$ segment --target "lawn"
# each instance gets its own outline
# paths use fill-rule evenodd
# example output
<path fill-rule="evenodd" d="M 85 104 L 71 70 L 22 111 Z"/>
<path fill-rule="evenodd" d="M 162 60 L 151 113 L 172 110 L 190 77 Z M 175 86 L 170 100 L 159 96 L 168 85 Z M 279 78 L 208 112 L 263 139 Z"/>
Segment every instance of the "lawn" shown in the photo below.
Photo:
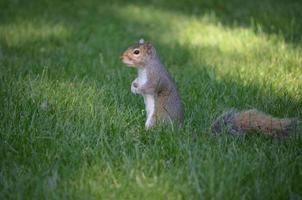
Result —
<path fill-rule="evenodd" d="M 226 134 L 213 136 L 209 129 L 213 120 L 223 112 L 231 108 L 242 109 L 256 108 L 278 117 L 302 117 L 302 1 L 265 0 L 245 1 L 234 0 L 166 1 L 153 0 L 135 1 L 116 1 L 81 0 L 71 1 L 48 0 L 35 1 L 1 0 L 0 8 L 0 199 L 197 199 L 302 199 L 302 138 L 299 134 L 285 139 L 271 138 L 258 134 L 236 137 Z M 123 65 L 119 59 L 121 52 L 141 38 L 151 41 L 177 84 L 185 106 L 185 126 L 178 130 L 158 127 L 150 131 L 144 131 L 145 112 L 142 97 L 133 95 L 130 91 L 130 85 L 136 76 L 136 71 Z"/>

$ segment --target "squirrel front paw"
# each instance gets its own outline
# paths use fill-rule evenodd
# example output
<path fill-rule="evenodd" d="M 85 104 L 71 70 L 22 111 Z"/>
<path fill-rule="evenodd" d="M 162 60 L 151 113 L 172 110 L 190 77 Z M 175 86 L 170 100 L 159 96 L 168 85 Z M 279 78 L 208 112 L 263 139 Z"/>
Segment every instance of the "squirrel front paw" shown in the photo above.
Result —
<path fill-rule="evenodd" d="M 131 85 L 131 92 L 134 94 L 138 94 L 139 93 L 138 90 L 138 83 L 135 81 L 133 81 Z"/>

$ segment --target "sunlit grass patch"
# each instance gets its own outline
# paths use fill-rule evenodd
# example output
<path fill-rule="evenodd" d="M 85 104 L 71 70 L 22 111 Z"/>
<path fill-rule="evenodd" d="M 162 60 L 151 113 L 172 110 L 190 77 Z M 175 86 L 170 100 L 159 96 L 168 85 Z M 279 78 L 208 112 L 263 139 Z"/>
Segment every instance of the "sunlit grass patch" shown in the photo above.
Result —
<path fill-rule="evenodd" d="M 12 47 L 16 46 L 29 44 L 36 41 L 52 39 L 65 39 L 70 36 L 70 31 L 68 27 L 61 23 L 54 24 L 43 21 L 35 20 L 37 21 L 20 21 L 20 20 L 10 24 L 4 24 L 0 25 L 0 39 L 5 42 L 8 47 Z"/>

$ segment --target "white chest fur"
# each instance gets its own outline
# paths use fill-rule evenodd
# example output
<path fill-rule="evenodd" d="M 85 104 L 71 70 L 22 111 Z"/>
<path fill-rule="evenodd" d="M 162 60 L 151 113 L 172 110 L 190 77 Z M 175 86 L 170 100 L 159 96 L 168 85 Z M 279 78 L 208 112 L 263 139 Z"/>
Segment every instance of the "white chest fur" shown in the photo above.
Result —
<path fill-rule="evenodd" d="M 138 69 L 138 83 L 140 86 L 144 85 L 147 81 L 147 70 L 145 69 Z"/>
<path fill-rule="evenodd" d="M 153 116 L 155 109 L 155 99 L 154 95 L 148 94 L 143 94 L 145 106 L 147 117 L 146 123 L 145 125 L 147 128 L 153 126 L 155 122 L 152 116 Z M 139 69 L 138 72 L 138 83 L 140 86 L 144 85 L 147 81 L 147 73 L 146 69 Z"/>

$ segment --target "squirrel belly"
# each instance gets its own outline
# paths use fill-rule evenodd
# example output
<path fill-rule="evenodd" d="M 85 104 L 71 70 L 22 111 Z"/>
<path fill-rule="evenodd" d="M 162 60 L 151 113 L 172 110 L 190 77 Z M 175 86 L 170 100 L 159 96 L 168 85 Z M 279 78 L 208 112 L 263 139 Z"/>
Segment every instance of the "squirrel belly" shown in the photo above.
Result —
<path fill-rule="evenodd" d="M 155 109 L 155 97 L 154 95 L 146 94 L 147 95 L 143 95 L 145 106 L 147 118 L 145 125 L 145 126 L 147 129 L 150 128 L 155 125 L 156 120 L 155 117 L 156 116 Z"/>
<path fill-rule="evenodd" d="M 291 133 L 295 132 L 297 129 L 298 120 L 294 119 L 284 118 L 282 119 L 273 117 L 270 115 L 261 112 L 254 109 L 248 110 L 237 112 L 235 110 L 231 110 L 222 114 L 212 125 L 212 133 L 219 133 L 225 130 L 230 133 L 234 135 L 238 135 L 243 134 L 249 132 L 260 132 L 266 135 L 275 136 L 287 136 Z"/>

